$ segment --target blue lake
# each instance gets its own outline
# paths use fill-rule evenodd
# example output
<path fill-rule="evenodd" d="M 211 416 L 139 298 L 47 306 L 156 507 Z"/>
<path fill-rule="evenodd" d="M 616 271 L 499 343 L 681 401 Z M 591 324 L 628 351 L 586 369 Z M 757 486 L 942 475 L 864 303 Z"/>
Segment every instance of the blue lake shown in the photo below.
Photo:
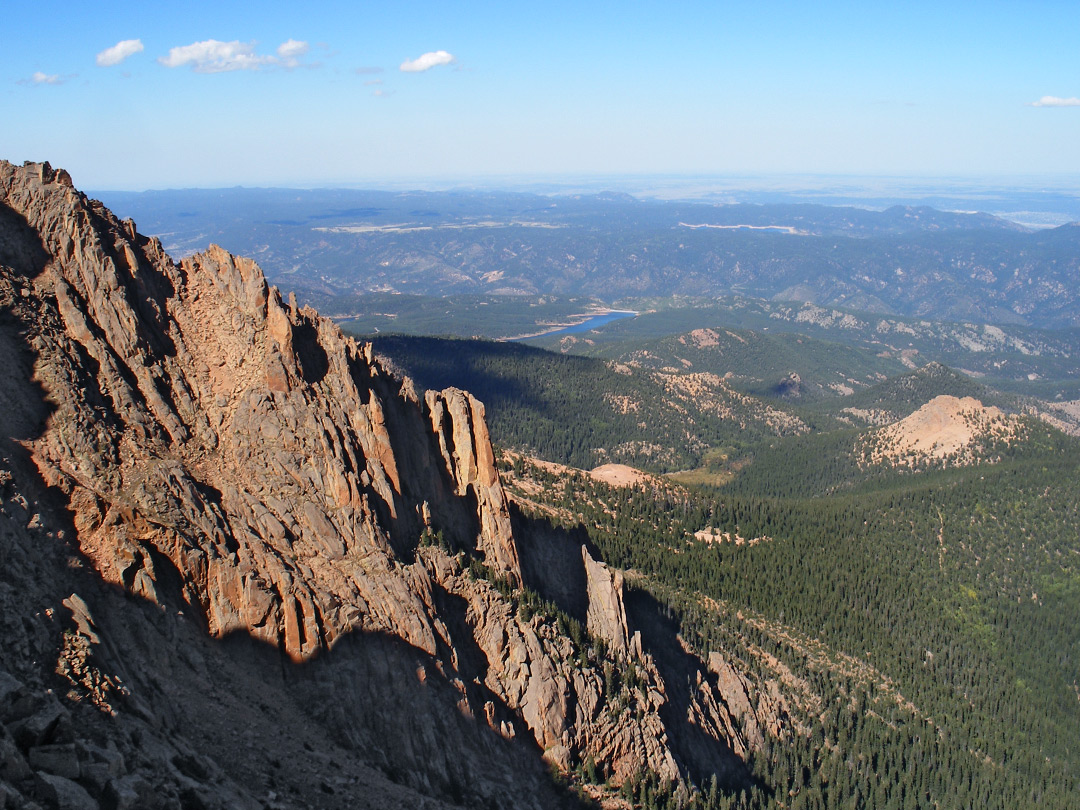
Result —
<path fill-rule="evenodd" d="M 592 316 L 578 324 L 557 329 L 534 337 L 545 337 L 584 333 L 617 320 L 636 316 L 639 312 L 633 311 L 613 311 L 608 313 Z M 534 339 L 527 337 L 511 339 L 515 341 Z"/>

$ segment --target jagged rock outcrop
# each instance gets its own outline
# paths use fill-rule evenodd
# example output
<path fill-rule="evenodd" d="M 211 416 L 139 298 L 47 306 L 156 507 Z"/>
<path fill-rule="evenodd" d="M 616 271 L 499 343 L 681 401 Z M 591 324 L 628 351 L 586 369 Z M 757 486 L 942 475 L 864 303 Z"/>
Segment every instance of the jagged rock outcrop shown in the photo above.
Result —
<path fill-rule="evenodd" d="M 607 565 L 592 558 L 586 547 L 582 545 L 581 552 L 586 576 L 588 605 L 587 626 L 590 633 L 605 640 L 613 651 L 623 656 L 630 654 L 631 645 L 622 593 L 623 589 L 623 578 L 621 572 L 609 569 Z"/>
<path fill-rule="evenodd" d="M 789 399 L 798 399 L 802 394 L 802 382 L 801 377 L 798 373 L 793 371 L 780 380 L 776 387 L 776 392 L 778 396 Z"/>
<path fill-rule="evenodd" d="M 742 743 L 744 747 L 736 747 L 736 753 L 743 755 L 762 746 L 767 735 L 777 739 L 785 733 L 783 717 L 786 712 L 775 681 L 770 682 L 768 692 L 764 695 L 755 695 L 755 689 L 747 677 L 736 669 L 721 653 L 714 651 L 708 655 L 708 668 L 717 678 L 716 686 L 727 708 L 726 717 L 737 721 L 737 726 L 733 725 L 729 731 L 730 738 Z"/>
<path fill-rule="evenodd" d="M 743 751 L 723 738 L 734 728 L 719 691 L 699 660 L 696 691 L 674 702 L 660 667 L 627 622 L 620 575 L 581 551 L 587 585 L 587 627 L 611 652 L 559 632 L 556 617 L 518 611 L 511 593 L 524 582 L 520 549 L 495 466 L 481 403 L 463 390 L 418 393 L 331 323 L 270 287 L 257 266 L 216 246 L 176 264 L 161 246 L 74 189 L 67 174 L 47 166 L 0 164 L 0 345 L 11 384 L 0 390 L 5 486 L 4 552 L 22 561 L 4 571 L 6 616 L 45 612 L 43 624 L 14 625 L 0 660 L 0 689 L 10 668 L 8 659 L 52 661 L 71 704 L 94 710 L 94 729 L 111 717 L 132 751 L 143 751 L 136 767 L 113 768 L 109 755 L 35 746 L 78 744 L 78 734 L 47 732 L 11 745 L 0 738 L 0 765 L 22 792 L 66 802 L 140 806 L 155 780 L 182 804 L 186 790 L 206 806 L 294 806 L 390 806 L 422 794 L 464 801 L 552 807 L 563 801 L 536 754 L 565 769 L 589 756 L 617 780 L 648 768 L 673 781 L 684 778 L 688 761 L 713 762 L 700 746 Z M 316 799 L 283 796 L 273 784 L 294 790 L 320 768 L 315 743 L 321 733 L 330 761 L 364 777 L 329 783 Z M 24 666 L 22 688 L 33 711 L 54 711 L 45 691 L 52 675 Z M 249 717 L 253 732 L 236 745 L 229 715 Z M 285 751 L 297 761 L 284 769 L 274 751 Z M 50 550 L 30 563 L 36 543 Z M 371 775 L 372 765 L 400 786 Z"/>
<path fill-rule="evenodd" d="M 157 601 L 155 553 L 181 574 L 188 603 L 203 612 L 213 635 L 248 629 L 300 660 L 329 645 L 354 622 L 345 605 L 360 605 L 369 622 L 433 654 L 436 629 L 424 620 L 423 582 L 413 589 L 384 574 L 397 560 L 408 559 L 425 529 L 445 531 L 462 548 L 477 548 L 488 564 L 512 580 L 521 580 L 504 497 L 494 473 L 486 431 L 474 432 L 483 408 L 465 392 L 431 393 L 424 401 L 384 373 L 366 346 L 359 346 L 315 313 L 283 302 L 252 261 L 235 257 L 216 246 L 175 266 L 156 241 L 143 239 L 72 189 L 16 170 L 5 176 L 7 204 L 39 235 L 49 261 L 31 281 L 35 292 L 55 296 L 56 308 L 41 330 L 37 373 L 56 404 L 53 426 L 34 446 L 47 479 L 73 491 L 82 547 L 105 577 Z M 91 360 L 71 370 L 65 358 L 75 355 Z"/>

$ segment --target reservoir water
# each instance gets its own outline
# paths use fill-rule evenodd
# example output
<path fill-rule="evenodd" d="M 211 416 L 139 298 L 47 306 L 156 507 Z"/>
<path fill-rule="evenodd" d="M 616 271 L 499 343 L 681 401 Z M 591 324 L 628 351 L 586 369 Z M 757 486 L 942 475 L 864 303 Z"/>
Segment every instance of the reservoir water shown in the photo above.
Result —
<path fill-rule="evenodd" d="M 590 317 L 580 323 L 554 330 L 530 337 L 513 338 L 512 341 L 519 341 L 532 339 L 538 337 L 547 337 L 583 333 L 620 319 L 638 316 L 638 311 L 612 311 Z"/>

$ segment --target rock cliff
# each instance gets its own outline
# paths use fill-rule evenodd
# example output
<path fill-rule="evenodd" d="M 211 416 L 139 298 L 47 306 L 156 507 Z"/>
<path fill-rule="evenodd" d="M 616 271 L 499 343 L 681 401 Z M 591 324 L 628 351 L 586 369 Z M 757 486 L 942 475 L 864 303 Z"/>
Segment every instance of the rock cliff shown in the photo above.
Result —
<path fill-rule="evenodd" d="M 0 352 L 7 382 L 0 392 L 2 523 L 0 682 L 0 777 L 14 807 L 31 796 L 57 807 L 438 806 L 437 801 L 541 807 L 573 804 L 541 762 L 566 771 L 588 758 L 616 782 L 646 768 L 674 781 L 710 770 L 735 783 L 744 777 L 739 757 L 761 732 L 744 739 L 736 721 L 751 714 L 746 683 L 684 655 L 691 694 L 676 697 L 647 641 L 628 624 L 621 578 L 578 545 L 561 564 L 575 570 L 589 635 L 569 638 L 558 615 L 524 609 L 523 555 L 536 561 L 553 549 L 523 547 L 498 478 L 481 402 L 461 390 L 419 393 L 319 314 L 279 295 L 254 263 L 214 246 L 177 264 L 152 240 L 76 190 L 67 174 L 44 164 L 0 165 Z"/>

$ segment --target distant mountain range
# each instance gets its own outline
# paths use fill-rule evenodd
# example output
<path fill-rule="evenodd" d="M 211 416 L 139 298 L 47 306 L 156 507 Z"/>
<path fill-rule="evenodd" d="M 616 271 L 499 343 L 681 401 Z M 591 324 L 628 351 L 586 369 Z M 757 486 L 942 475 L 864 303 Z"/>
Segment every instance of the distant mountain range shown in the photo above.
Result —
<path fill-rule="evenodd" d="M 186 256 L 212 242 L 256 258 L 272 279 L 325 311 L 338 311 L 340 302 L 361 293 L 584 295 L 610 302 L 625 297 L 685 295 L 714 296 L 736 294 L 930 319 L 1052 327 L 1080 326 L 1080 225 L 1033 231 L 988 214 L 944 212 L 925 207 L 894 206 L 883 211 L 816 205 L 721 205 L 638 201 L 622 193 L 553 197 L 516 193 L 237 189 L 100 193 L 109 207 L 136 220 L 143 231 L 160 236 L 170 253 Z"/>

